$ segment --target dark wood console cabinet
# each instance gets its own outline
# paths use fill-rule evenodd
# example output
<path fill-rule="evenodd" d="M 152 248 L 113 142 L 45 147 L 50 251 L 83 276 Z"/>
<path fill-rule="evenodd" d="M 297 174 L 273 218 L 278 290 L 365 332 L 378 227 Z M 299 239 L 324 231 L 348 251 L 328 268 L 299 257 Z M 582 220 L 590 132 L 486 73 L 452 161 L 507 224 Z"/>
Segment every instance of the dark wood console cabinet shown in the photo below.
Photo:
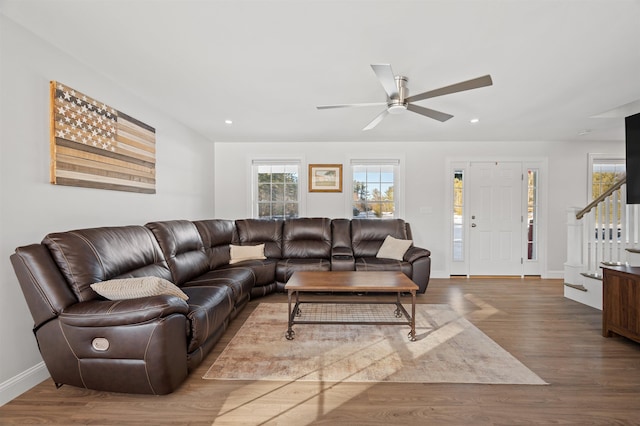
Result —
<path fill-rule="evenodd" d="M 602 332 L 604 337 L 610 337 L 615 334 L 626 337 L 640 343 L 640 267 L 617 266 L 613 267 L 603 267 L 603 311 Z"/>

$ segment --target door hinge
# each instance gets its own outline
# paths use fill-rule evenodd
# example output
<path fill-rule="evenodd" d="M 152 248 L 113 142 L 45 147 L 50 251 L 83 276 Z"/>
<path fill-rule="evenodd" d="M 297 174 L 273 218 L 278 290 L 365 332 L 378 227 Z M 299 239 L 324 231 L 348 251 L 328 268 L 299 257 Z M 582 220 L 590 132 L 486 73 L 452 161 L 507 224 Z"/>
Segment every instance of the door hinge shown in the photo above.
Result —
<path fill-rule="evenodd" d="M 523 259 L 521 256 L 521 264 L 523 264 Z"/>

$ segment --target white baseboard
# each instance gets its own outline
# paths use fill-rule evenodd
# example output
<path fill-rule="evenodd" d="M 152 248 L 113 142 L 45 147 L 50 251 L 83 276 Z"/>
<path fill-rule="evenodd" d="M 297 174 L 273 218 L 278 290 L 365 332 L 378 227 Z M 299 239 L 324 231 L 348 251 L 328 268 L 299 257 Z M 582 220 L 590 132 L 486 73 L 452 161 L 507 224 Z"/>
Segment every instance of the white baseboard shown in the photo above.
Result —
<path fill-rule="evenodd" d="M 439 279 L 446 278 L 450 278 L 450 276 L 447 272 L 443 271 L 435 271 L 435 270 L 430 272 L 430 278 L 435 278 Z"/>
<path fill-rule="evenodd" d="M 564 271 L 547 271 L 542 274 L 541 278 L 546 279 L 562 279 L 564 276 Z M 445 271 L 431 271 L 430 278 L 446 278 L 444 279 L 450 278 L 450 275 Z"/>
<path fill-rule="evenodd" d="M 565 274 L 564 271 L 546 271 L 546 272 L 542 274 L 541 278 L 546 279 L 560 279 L 564 278 Z"/>
<path fill-rule="evenodd" d="M 43 361 L 38 364 L 0 384 L 0 407 L 40 383 L 44 380 L 50 377 L 50 375 Z"/>

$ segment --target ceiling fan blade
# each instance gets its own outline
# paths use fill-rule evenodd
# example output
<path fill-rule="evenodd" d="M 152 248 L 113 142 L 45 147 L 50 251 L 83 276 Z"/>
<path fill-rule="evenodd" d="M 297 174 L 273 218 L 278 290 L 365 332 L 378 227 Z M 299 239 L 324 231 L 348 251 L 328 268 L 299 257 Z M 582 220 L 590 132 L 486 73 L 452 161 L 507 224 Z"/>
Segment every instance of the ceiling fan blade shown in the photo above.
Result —
<path fill-rule="evenodd" d="M 346 104 L 324 105 L 316 106 L 317 109 L 327 109 L 340 108 L 357 107 L 378 106 L 387 105 L 387 103 L 385 102 L 376 102 L 374 103 L 366 103 Z"/>
<path fill-rule="evenodd" d="M 411 104 L 408 104 L 406 109 L 411 111 L 436 120 L 443 122 L 453 117 L 452 115 L 431 109 Z"/>
<path fill-rule="evenodd" d="M 490 75 L 487 75 L 469 80 L 433 90 L 429 91 L 406 98 L 406 101 L 410 102 L 414 102 L 429 98 L 431 98 L 444 95 L 478 88 L 492 85 L 492 80 Z"/>
<path fill-rule="evenodd" d="M 363 131 L 371 130 L 375 127 L 388 115 L 388 111 L 385 109 L 377 116 L 365 127 L 364 126 Z"/>
<path fill-rule="evenodd" d="M 398 94 L 398 90 L 396 82 L 395 77 L 390 64 L 371 64 L 372 69 L 376 74 L 389 98 L 397 98 Z"/>

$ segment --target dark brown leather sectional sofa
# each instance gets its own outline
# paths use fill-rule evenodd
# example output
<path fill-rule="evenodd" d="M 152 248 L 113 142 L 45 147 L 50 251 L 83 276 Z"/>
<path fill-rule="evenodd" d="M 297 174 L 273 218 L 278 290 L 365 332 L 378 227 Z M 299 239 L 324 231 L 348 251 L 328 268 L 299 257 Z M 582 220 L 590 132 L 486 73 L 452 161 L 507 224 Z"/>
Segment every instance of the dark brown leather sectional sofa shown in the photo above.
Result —
<path fill-rule="evenodd" d="M 410 226 L 402 220 L 297 218 L 284 220 L 264 220 L 254 219 L 151 222 L 143 226 L 102 227 L 47 234 L 41 243 L 17 248 L 11 260 L 34 321 L 34 332 L 42 357 L 56 385 L 66 384 L 98 390 L 133 393 L 166 394 L 175 390 L 213 347 L 231 321 L 250 299 L 281 290 L 293 272 L 301 270 L 401 270 L 419 286 L 419 293 L 425 293 L 430 276 L 430 254 L 428 250 L 412 246 L 401 261 L 375 257 L 387 234 L 399 239 L 412 239 Z M 108 300 L 98 295 L 89 285 L 112 279 L 143 276 L 164 278 L 175 284 L 189 297 L 188 302 L 168 294 L 125 300 Z M 265 259 L 230 264 L 230 245 L 255 245 L 265 243 Z"/>

